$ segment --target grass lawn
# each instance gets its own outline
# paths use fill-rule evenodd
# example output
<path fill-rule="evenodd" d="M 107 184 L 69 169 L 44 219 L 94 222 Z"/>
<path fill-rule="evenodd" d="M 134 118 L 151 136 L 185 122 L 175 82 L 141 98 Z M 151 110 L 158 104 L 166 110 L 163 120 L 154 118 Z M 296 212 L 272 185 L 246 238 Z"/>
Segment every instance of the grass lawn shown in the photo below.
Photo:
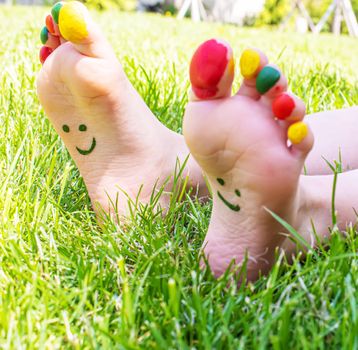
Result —
<path fill-rule="evenodd" d="M 113 349 L 358 349 L 358 239 L 354 228 L 347 228 L 345 241 L 339 234 L 333 234 L 328 248 L 309 252 L 304 261 L 295 260 L 291 266 L 279 258 L 270 275 L 247 287 L 227 287 L 228 276 L 217 281 L 198 267 L 198 255 L 210 217 L 211 203 L 204 205 L 185 197 L 183 202 L 173 201 L 168 216 L 163 219 L 149 209 L 133 218 L 127 227 L 119 227 L 109 221 L 101 228 L 97 225 L 83 181 L 63 144 L 44 115 L 36 97 L 35 82 L 40 65 L 37 57 L 40 46 L 39 36 L 46 8 L 0 8 L 0 277 L 0 349 L 10 349 Z M 188 63 L 195 47 L 209 37 L 221 37 L 232 43 L 237 57 L 247 45 L 260 47 L 281 66 L 290 79 L 291 89 L 306 101 L 309 112 L 358 105 L 358 76 L 357 72 L 358 40 L 345 37 L 301 35 L 240 28 L 215 24 L 194 24 L 188 21 L 179 22 L 167 17 L 112 13 L 93 14 L 105 29 L 130 79 L 158 118 L 173 130 L 180 132 L 188 85 Z"/>

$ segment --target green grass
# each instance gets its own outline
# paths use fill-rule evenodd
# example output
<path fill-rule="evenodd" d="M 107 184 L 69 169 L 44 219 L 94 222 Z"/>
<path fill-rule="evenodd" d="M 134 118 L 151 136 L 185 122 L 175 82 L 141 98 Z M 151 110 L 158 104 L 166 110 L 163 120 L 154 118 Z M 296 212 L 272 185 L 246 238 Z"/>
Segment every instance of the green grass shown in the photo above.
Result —
<path fill-rule="evenodd" d="M 358 349 L 358 241 L 355 228 L 348 228 L 344 239 L 338 234 L 333 235 L 328 247 L 309 252 L 305 260 L 296 260 L 290 265 L 283 258 L 279 258 L 270 275 L 247 287 L 228 286 L 229 275 L 215 281 L 208 272 L 201 272 L 198 263 L 199 248 L 203 240 L 210 217 L 211 204 L 203 205 L 188 198 L 181 202 L 173 202 L 167 217 L 163 218 L 147 208 L 124 228 L 108 222 L 101 228 L 97 225 L 83 181 L 64 146 L 46 118 L 37 100 L 35 88 L 36 73 L 41 68 L 38 61 L 39 33 L 46 9 L 0 7 L 0 263 L 0 349 L 26 349 L 113 349 Z M 206 38 L 221 37 L 231 42 L 237 55 L 248 45 L 260 47 L 289 74 L 292 90 L 304 99 L 310 112 L 358 105 L 356 60 L 358 53 L 357 40 L 344 37 L 301 35 L 240 28 L 215 24 L 195 24 L 162 17 L 109 13 L 95 15 L 106 31 L 130 79 L 158 118 L 173 130 L 180 132 L 188 85 L 188 62 L 195 47 Z"/>

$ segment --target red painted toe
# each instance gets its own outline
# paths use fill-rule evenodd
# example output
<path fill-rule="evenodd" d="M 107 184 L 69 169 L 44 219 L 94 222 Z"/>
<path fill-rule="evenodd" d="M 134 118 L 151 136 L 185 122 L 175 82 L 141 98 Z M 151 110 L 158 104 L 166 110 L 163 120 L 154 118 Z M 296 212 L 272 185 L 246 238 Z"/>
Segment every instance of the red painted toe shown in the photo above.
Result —
<path fill-rule="evenodd" d="M 53 51 L 51 48 L 44 46 L 40 49 L 40 53 L 39 56 L 41 64 L 45 64 L 44 63 L 48 57 Z"/>
<path fill-rule="evenodd" d="M 272 106 L 272 110 L 275 116 L 279 119 L 283 120 L 289 117 L 292 113 L 295 107 L 295 103 L 293 99 L 288 95 L 286 94 L 282 94 L 282 95 L 276 98 L 273 102 Z"/>

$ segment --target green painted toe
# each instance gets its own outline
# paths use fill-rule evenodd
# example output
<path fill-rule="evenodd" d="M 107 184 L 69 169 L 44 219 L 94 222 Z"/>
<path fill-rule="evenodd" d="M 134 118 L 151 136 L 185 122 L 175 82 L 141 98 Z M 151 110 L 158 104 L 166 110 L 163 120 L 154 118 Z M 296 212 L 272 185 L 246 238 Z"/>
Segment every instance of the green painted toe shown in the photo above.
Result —
<path fill-rule="evenodd" d="M 270 90 L 277 82 L 280 78 L 281 74 L 278 70 L 272 67 L 269 66 L 265 66 L 261 71 L 258 76 L 256 81 L 256 85 L 257 91 L 261 94 L 263 94 Z"/>
<path fill-rule="evenodd" d="M 59 16 L 60 11 L 63 5 L 63 3 L 61 2 L 56 3 L 52 8 L 51 13 L 51 14 L 55 23 L 58 24 Z"/>
<path fill-rule="evenodd" d="M 41 42 L 44 46 L 48 40 L 48 31 L 46 27 L 42 27 L 44 28 L 42 29 L 40 35 Z"/>

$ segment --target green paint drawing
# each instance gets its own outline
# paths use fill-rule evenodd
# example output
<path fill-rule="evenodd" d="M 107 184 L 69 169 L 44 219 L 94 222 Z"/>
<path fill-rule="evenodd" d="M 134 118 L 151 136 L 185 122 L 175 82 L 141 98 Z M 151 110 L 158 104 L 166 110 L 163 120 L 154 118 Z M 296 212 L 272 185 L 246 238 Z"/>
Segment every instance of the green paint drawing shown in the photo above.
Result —
<path fill-rule="evenodd" d="M 87 149 L 85 149 L 85 150 L 78 147 L 76 147 L 77 151 L 82 155 L 89 155 L 95 149 L 96 145 L 96 139 L 93 137 L 91 146 Z M 87 131 L 87 127 L 85 124 L 81 124 L 78 128 L 79 131 L 83 132 Z M 62 128 L 65 133 L 69 133 L 70 132 L 70 128 L 68 125 L 64 124 L 62 127 Z"/>
<path fill-rule="evenodd" d="M 89 154 L 93 151 L 96 146 L 96 140 L 97 139 L 93 138 L 92 143 L 90 148 L 86 150 L 83 150 L 77 147 L 76 148 L 78 152 L 82 155 L 87 155 Z"/>
<path fill-rule="evenodd" d="M 229 202 L 223 197 L 219 191 L 217 191 L 217 193 L 219 197 L 227 207 L 228 207 L 232 210 L 237 212 L 240 211 L 240 206 L 238 205 L 234 205 Z"/>
<path fill-rule="evenodd" d="M 225 181 L 221 178 L 217 178 L 218 183 L 223 186 L 224 184 L 225 186 Z"/>
<path fill-rule="evenodd" d="M 220 192 L 221 191 L 217 191 L 218 196 L 224 203 L 227 206 L 232 210 L 234 211 L 238 211 L 240 210 L 240 206 L 239 205 L 235 205 L 226 200 Z M 225 185 L 225 181 L 221 178 L 217 178 L 217 182 L 221 185 L 223 186 Z M 237 189 L 235 189 L 235 194 L 239 197 L 241 197 L 241 192 Z"/>

